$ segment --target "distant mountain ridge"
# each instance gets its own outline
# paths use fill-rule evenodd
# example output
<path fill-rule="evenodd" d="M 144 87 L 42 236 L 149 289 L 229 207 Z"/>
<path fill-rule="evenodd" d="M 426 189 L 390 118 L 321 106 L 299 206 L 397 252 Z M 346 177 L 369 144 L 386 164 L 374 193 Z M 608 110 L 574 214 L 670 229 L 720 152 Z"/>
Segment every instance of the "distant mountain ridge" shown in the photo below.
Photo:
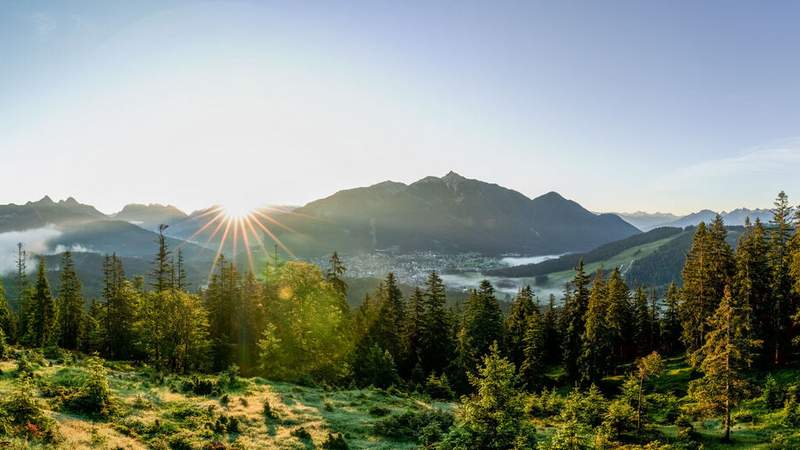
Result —
<path fill-rule="evenodd" d="M 697 226 L 701 221 L 707 223 L 713 220 L 718 213 L 723 219 L 726 225 L 735 226 L 739 226 L 744 225 L 745 219 L 749 217 L 752 223 L 758 218 L 766 224 L 772 217 L 772 212 L 768 209 L 757 209 L 739 208 L 728 212 L 724 211 L 718 212 L 709 209 L 705 209 L 683 216 L 678 216 L 668 213 L 648 213 L 644 212 L 626 213 L 614 213 L 629 223 L 644 231 L 648 231 L 655 228 L 662 227 L 673 227 L 684 228 L 690 226 Z"/>

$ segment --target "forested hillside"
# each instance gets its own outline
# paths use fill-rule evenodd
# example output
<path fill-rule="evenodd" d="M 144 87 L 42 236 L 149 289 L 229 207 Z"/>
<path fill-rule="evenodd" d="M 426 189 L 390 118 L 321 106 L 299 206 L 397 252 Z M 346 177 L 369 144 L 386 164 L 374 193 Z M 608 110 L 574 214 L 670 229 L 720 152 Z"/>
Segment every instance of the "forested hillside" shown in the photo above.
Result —
<path fill-rule="evenodd" d="M 424 284 L 405 296 L 392 272 L 353 310 L 347 303 L 346 269 L 335 252 L 325 267 L 275 258 L 257 275 L 219 257 L 205 289 L 187 285 L 187 268 L 162 231 L 148 277 L 127 278 L 122 259 L 111 254 L 103 260 L 103 298 L 86 308 L 72 253 L 63 253 L 57 283 L 48 281 L 46 259 L 40 258 L 34 275 L 29 277 L 21 257 L 16 279 L 18 297 L 11 302 L 0 290 L 0 440 L 6 447 L 241 448 L 498 448 L 578 449 L 583 448 L 797 448 L 800 444 L 800 383 L 797 350 L 800 322 L 800 239 L 793 208 L 781 192 L 770 224 L 746 224 L 734 249 L 721 217 L 694 229 L 681 273 L 682 285 L 672 283 L 662 297 L 646 286 L 629 287 L 619 269 L 589 271 L 580 259 L 562 298 L 537 299 L 529 287 L 522 288 L 505 313 L 487 280 L 454 307 L 438 274 L 432 271 Z"/>

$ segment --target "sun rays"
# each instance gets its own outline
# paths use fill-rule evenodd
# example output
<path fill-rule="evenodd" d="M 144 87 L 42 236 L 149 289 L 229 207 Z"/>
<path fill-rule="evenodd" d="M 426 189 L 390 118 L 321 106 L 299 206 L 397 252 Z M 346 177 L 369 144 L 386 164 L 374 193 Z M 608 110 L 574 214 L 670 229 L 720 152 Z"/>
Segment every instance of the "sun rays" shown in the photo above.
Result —
<path fill-rule="evenodd" d="M 209 247 L 217 238 L 219 241 L 209 275 L 209 279 L 216 268 L 217 262 L 228 245 L 234 262 L 239 255 L 240 250 L 246 253 L 248 267 L 254 274 L 256 261 L 254 251 L 261 251 L 266 256 L 270 256 L 263 235 L 267 237 L 279 248 L 292 258 L 296 257 L 286 244 L 269 227 L 277 227 L 290 232 L 296 232 L 292 228 L 282 223 L 270 214 L 273 210 L 280 214 L 291 214 L 291 212 L 282 209 L 269 207 L 257 208 L 249 208 L 238 205 L 219 205 L 210 208 L 197 216 L 203 224 L 185 241 L 192 241 L 203 238 L 204 232 L 208 234 L 204 244 Z"/>

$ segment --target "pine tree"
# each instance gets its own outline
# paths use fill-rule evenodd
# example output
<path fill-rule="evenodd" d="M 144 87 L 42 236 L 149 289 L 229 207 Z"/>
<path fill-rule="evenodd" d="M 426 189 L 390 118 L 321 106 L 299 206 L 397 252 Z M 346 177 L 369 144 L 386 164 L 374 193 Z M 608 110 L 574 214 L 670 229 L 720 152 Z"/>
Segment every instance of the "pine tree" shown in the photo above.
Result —
<path fill-rule="evenodd" d="M 746 382 L 742 376 L 742 372 L 748 369 L 753 359 L 754 351 L 762 342 L 753 339 L 747 318 L 749 313 L 748 306 L 732 298 L 732 288 L 726 286 L 722 300 L 714 313 L 708 320 L 708 331 L 703 346 L 691 355 L 694 364 L 698 362 L 704 377 L 690 383 L 689 393 L 702 408 L 712 411 L 720 411 L 723 415 L 723 425 L 725 429 L 724 440 L 730 440 L 731 411 L 746 390 Z"/>
<path fill-rule="evenodd" d="M 442 373 L 452 358 L 454 347 L 451 331 L 452 326 L 446 308 L 446 293 L 444 283 L 435 271 L 430 273 L 426 281 L 424 294 L 423 327 L 421 335 L 420 352 L 423 368 L 426 375 L 432 373 Z"/>
<path fill-rule="evenodd" d="M 545 352 L 544 358 L 546 363 L 555 363 L 560 361 L 560 349 L 561 339 L 559 329 L 559 314 L 555 306 L 556 296 L 550 293 L 548 300 L 548 305 L 547 309 L 543 315 L 543 323 L 545 346 L 544 344 Z"/>
<path fill-rule="evenodd" d="M 758 218 L 753 226 L 747 218 L 745 225 L 745 231 L 741 236 L 738 243 L 735 256 L 736 262 L 736 270 L 733 280 L 733 294 L 752 314 L 747 319 L 751 324 L 754 334 L 762 338 L 768 337 L 771 333 L 772 314 L 770 300 L 770 270 L 768 256 L 768 243 L 766 239 L 766 231 Z M 762 362 L 770 362 L 769 355 L 762 355 Z"/>
<path fill-rule="evenodd" d="M 80 346 L 80 350 L 88 354 L 104 352 L 107 340 L 104 327 L 105 321 L 105 314 L 106 308 L 101 304 L 92 299 L 88 312 L 84 315 L 81 327 L 81 332 L 79 342 Z"/>
<path fill-rule="evenodd" d="M 17 293 L 16 306 L 18 321 L 16 328 L 18 334 L 17 338 L 27 344 L 28 330 L 28 322 L 30 315 L 30 304 L 32 295 L 27 274 L 27 255 L 22 243 L 17 243 L 16 274 L 15 280 Z"/>
<path fill-rule="evenodd" d="M 103 301 L 104 310 L 102 316 L 103 354 L 110 358 L 117 359 L 131 359 L 135 354 L 136 324 L 140 300 L 140 294 L 131 283 L 126 280 L 122 261 L 113 253 L 111 256 L 106 256 L 104 264 L 104 278 Z"/>
<path fill-rule="evenodd" d="M 791 316 L 795 311 L 794 305 L 795 301 L 792 291 L 792 281 L 790 273 L 791 259 L 790 241 L 793 224 L 792 216 L 793 210 L 789 204 L 787 195 L 781 191 L 774 204 L 773 217 L 771 221 L 768 258 L 769 262 L 771 279 L 769 289 L 771 296 L 771 302 L 769 327 L 770 333 L 765 335 L 766 341 L 765 351 L 770 354 L 772 363 L 778 365 L 786 362 L 791 350 L 791 339 L 790 334 Z"/>
<path fill-rule="evenodd" d="M 681 325 L 679 315 L 680 292 L 676 284 L 672 282 L 667 289 L 665 300 L 665 306 L 663 318 L 661 322 L 661 345 L 667 355 L 675 354 L 681 347 Z"/>
<path fill-rule="evenodd" d="M 58 303 L 58 342 L 61 347 L 72 350 L 78 349 L 84 302 L 81 290 L 81 283 L 77 275 L 71 254 L 68 250 L 62 257 Z"/>
<path fill-rule="evenodd" d="M 609 358 L 612 348 L 612 337 L 606 321 L 607 307 L 607 289 L 602 270 L 598 270 L 594 279 L 585 317 L 585 325 L 582 340 L 582 350 L 579 360 L 580 379 L 582 384 L 587 386 L 600 380 L 607 372 L 609 368 Z"/>
<path fill-rule="evenodd" d="M 158 246 L 158 251 L 153 263 L 154 267 L 151 273 L 151 285 L 156 292 L 173 288 L 172 280 L 174 277 L 173 267 L 170 263 L 170 252 L 168 248 L 166 237 L 164 233 L 169 225 L 161 224 L 158 229 L 159 232 L 157 240 Z"/>
<path fill-rule="evenodd" d="M 522 358 L 519 368 L 519 373 L 522 381 L 529 390 L 536 390 L 541 387 L 544 378 L 545 366 L 547 355 L 547 330 L 543 315 L 535 308 L 528 317 L 526 327 L 523 334 L 523 339 L 521 344 L 523 345 Z"/>
<path fill-rule="evenodd" d="M 334 252 L 329 259 L 329 267 L 326 273 L 326 279 L 333 284 L 336 289 L 342 296 L 346 298 L 348 286 L 344 279 L 344 275 L 347 270 L 340 258 L 337 252 Z"/>
<path fill-rule="evenodd" d="M 611 344 L 610 355 L 612 367 L 626 360 L 632 352 L 629 349 L 632 339 L 631 327 L 632 321 L 632 310 L 630 296 L 630 291 L 617 267 L 612 272 L 607 283 L 607 305 L 605 321 L 607 325 Z"/>
<path fill-rule="evenodd" d="M 239 351 L 238 364 L 244 372 L 255 367 L 258 355 L 258 349 L 257 344 L 260 332 L 265 324 L 265 312 L 263 306 L 263 289 L 253 273 L 248 271 L 243 279 L 241 287 L 241 302 L 238 314 L 239 333 L 237 346 Z"/>
<path fill-rule="evenodd" d="M 216 271 L 212 275 L 207 289 L 204 294 L 205 306 L 208 312 L 209 320 L 209 336 L 211 344 L 212 366 L 214 370 L 225 370 L 232 362 L 236 354 L 235 347 L 239 338 L 237 315 L 241 303 L 240 278 L 235 266 L 232 262 L 228 263 L 222 254 L 215 265 Z"/>
<path fill-rule="evenodd" d="M 32 347 L 45 347 L 56 343 L 56 308 L 45 273 L 45 267 L 44 258 L 39 258 L 39 263 L 37 273 L 37 277 L 31 301 L 28 325 L 28 341 Z"/>
<path fill-rule="evenodd" d="M 418 367 L 422 371 L 421 362 L 421 345 L 423 328 L 424 308 L 424 295 L 421 289 L 417 287 L 407 302 L 407 309 L 405 314 L 402 357 L 402 372 L 407 376 L 413 373 Z M 424 373 L 420 373 L 420 378 L 424 377 Z M 421 379 L 414 381 L 421 382 Z"/>
<path fill-rule="evenodd" d="M 523 342 L 531 315 L 538 312 L 538 309 L 534 302 L 534 295 L 530 286 L 524 286 L 519 292 L 512 303 L 509 313 L 505 321 L 505 341 L 508 357 L 519 369 L 524 358 L 524 350 L 525 346 Z"/>
<path fill-rule="evenodd" d="M 681 320 L 683 328 L 682 338 L 688 352 L 694 352 L 702 345 L 707 329 L 707 318 L 713 313 L 714 309 L 722 295 L 725 283 L 733 274 L 734 263 L 730 247 L 725 240 L 726 232 L 721 218 L 717 216 L 713 224 L 708 228 L 702 221 L 698 226 L 682 272 L 683 286 L 683 300 L 681 304 Z"/>
<path fill-rule="evenodd" d="M 374 325 L 374 334 L 376 341 L 380 348 L 389 352 L 395 361 L 399 360 L 402 354 L 402 337 L 404 334 L 404 325 L 405 303 L 401 292 L 398 286 L 394 273 L 390 272 L 380 286 L 378 290 L 377 297 L 379 304 L 379 310 L 377 320 Z"/>
<path fill-rule="evenodd" d="M 478 289 L 471 292 L 465 306 L 461 327 L 458 337 L 458 347 L 463 369 L 468 373 L 473 373 L 484 356 L 488 354 L 491 346 L 495 343 L 502 346 L 503 329 L 502 315 L 499 304 L 494 295 L 494 288 L 487 280 L 483 280 L 480 284 Z"/>
<path fill-rule="evenodd" d="M 15 334 L 15 323 L 14 316 L 7 302 L 5 290 L 0 278 L 0 328 L 3 332 L 5 337 L 10 340 Z"/>
<path fill-rule="evenodd" d="M 651 337 L 651 317 L 648 305 L 648 297 L 644 288 L 640 287 L 635 291 L 633 304 L 634 310 L 634 332 L 633 336 L 636 347 L 636 356 L 640 357 L 652 352 L 652 346 L 650 341 Z"/>
<path fill-rule="evenodd" d="M 174 272 L 174 279 L 172 283 L 177 290 L 183 291 L 187 291 L 189 287 L 183 254 L 181 248 L 177 248 L 176 253 L 173 274 Z"/>
<path fill-rule="evenodd" d="M 571 288 L 566 289 L 563 316 L 563 334 L 562 351 L 563 361 L 567 377 L 571 380 L 579 380 L 580 374 L 578 362 L 583 349 L 583 336 L 585 328 L 585 316 L 588 308 L 589 294 L 588 288 L 589 280 L 584 270 L 584 264 L 582 258 L 577 265 Z"/>

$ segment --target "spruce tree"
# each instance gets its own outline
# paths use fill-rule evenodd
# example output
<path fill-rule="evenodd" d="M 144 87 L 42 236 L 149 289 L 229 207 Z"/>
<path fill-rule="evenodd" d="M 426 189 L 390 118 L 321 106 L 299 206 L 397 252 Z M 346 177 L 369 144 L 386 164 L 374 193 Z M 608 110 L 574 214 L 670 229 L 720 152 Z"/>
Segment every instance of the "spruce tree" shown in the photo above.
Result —
<path fill-rule="evenodd" d="M 743 372 L 749 368 L 752 362 L 755 350 L 762 342 L 753 338 L 747 317 L 750 313 L 747 305 L 732 297 L 732 288 L 726 286 L 722 300 L 714 313 L 708 320 L 708 331 L 703 346 L 692 354 L 691 358 L 694 364 L 698 363 L 704 378 L 690 382 L 689 394 L 705 410 L 723 413 L 724 439 L 730 440 L 731 411 L 746 391 L 746 381 L 742 376 Z"/>
<path fill-rule="evenodd" d="M 15 287 L 17 291 L 16 306 L 18 322 L 16 327 L 17 335 L 17 339 L 27 344 L 28 330 L 28 322 L 30 315 L 30 305 L 32 293 L 27 274 L 27 255 L 22 243 L 18 243 L 17 247 Z"/>
<path fill-rule="evenodd" d="M 379 310 L 374 332 L 379 346 L 383 350 L 389 351 L 395 361 L 400 360 L 402 353 L 402 337 L 404 333 L 404 326 L 405 304 L 402 294 L 398 286 L 394 273 L 390 272 L 379 288 L 377 295 L 379 303 Z"/>
<path fill-rule="evenodd" d="M 585 317 L 585 325 L 582 340 L 582 351 L 579 359 L 580 379 L 582 384 L 587 386 L 597 382 L 606 374 L 609 368 L 609 358 L 612 348 L 612 336 L 606 321 L 607 307 L 607 289 L 602 270 L 598 270 L 594 279 Z"/>
<path fill-rule="evenodd" d="M 609 356 L 611 360 L 612 367 L 626 360 L 631 353 L 630 349 L 632 338 L 631 328 L 632 320 L 632 310 L 630 296 L 630 291 L 617 267 L 612 272 L 607 283 L 606 290 L 607 294 L 607 305 L 605 322 L 608 328 L 611 347 Z"/>
<path fill-rule="evenodd" d="M 494 289 L 489 281 L 483 280 L 480 284 L 478 289 L 471 292 L 465 306 L 461 327 L 458 337 L 459 356 L 464 370 L 468 373 L 473 372 L 494 343 L 502 346 L 503 329 L 502 315 L 499 304 L 494 295 Z"/>
<path fill-rule="evenodd" d="M 347 270 L 340 258 L 337 252 L 334 252 L 329 259 L 329 266 L 326 274 L 326 278 L 344 298 L 346 298 L 348 286 L 344 278 L 345 272 Z"/>
<path fill-rule="evenodd" d="M 736 263 L 736 269 L 733 281 L 733 294 L 751 313 L 747 319 L 751 324 L 755 336 L 765 339 L 771 334 L 771 328 L 772 314 L 770 300 L 770 270 L 768 256 L 768 243 L 766 239 L 766 231 L 758 218 L 753 226 L 747 218 L 745 225 L 745 230 L 739 239 L 735 255 Z M 769 355 L 762 355 L 762 362 L 770 362 Z"/>
<path fill-rule="evenodd" d="M 578 361 L 583 350 L 583 336 L 585 328 L 585 316 L 588 308 L 589 294 L 589 279 L 584 270 L 584 264 L 582 258 L 578 264 L 571 286 L 566 291 L 562 321 L 563 332 L 562 353 L 565 370 L 568 379 L 577 381 L 580 377 Z"/>
<path fill-rule="evenodd" d="M 543 317 L 537 309 L 534 309 L 528 317 L 526 327 L 524 331 L 522 343 L 523 347 L 522 355 L 522 359 L 519 370 L 521 380 L 529 390 L 538 390 L 542 385 L 544 378 L 545 367 L 547 355 L 547 334 L 546 325 Z"/>
<path fill-rule="evenodd" d="M 38 347 L 45 347 L 56 343 L 56 308 L 46 276 L 46 272 L 44 258 L 39 258 L 39 262 L 36 281 L 31 301 L 28 325 L 28 337 L 27 341 L 31 346 Z"/>
<path fill-rule="evenodd" d="M 672 282 L 667 289 L 665 300 L 665 306 L 663 318 L 660 324 L 661 332 L 661 345 L 667 355 L 673 355 L 681 349 L 681 326 L 679 312 L 680 292 L 676 284 Z"/>
<path fill-rule="evenodd" d="M 546 363 L 555 363 L 560 361 L 560 353 L 561 339 L 559 329 L 559 313 L 555 306 L 556 296 L 550 293 L 548 300 L 548 305 L 547 309 L 543 315 L 543 323 L 545 346 L 544 344 L 545 352 L 544 358 Z"/>
<path fill-rule="evenodd" d="M 158 230 L 158 236 L 157 241 L 158 247 L 158 251 L 153 262 L 153 269 L 151 273 L 151 285 L 156 292 L 173 288 L 172 281 L 174 277 L 173 267 L 170 263 L 170 257 L 171 253 L 168 248 L 166 237 L 164 233 L 169 226 L 165 224 L 160 224 Z"/>
<path fill-rule="evenodd" d="M 131 283 L 126 280 L 122 261 L 115 255 L 105 257 L 104 268 L 103 310 L 102 318 L 103 354 L 107 357 L 115 359 L 129 359 L 133 357 L 135 351 L 137 315 L 140 301 L 140 294 Z"/>
<path fill-rule="evenodd" d="M 15 322 L 13 313 L 8 304 L 4 287 L 1 278 L 0 281 L 0 328 L 4 333 L 5 337 L 10 340 L 15 335 Z"/>
<path fill-rule="evenodd" d="M 454 345 L 451 333 L 451 323 L 446 306 L 446 292 L 444 283 L 435 271 L 429 274 L 426 281 L 424 294 L 423 327 L 421 335 L 420 352 L 423 368 L 426 374 L 435 373 L 441 374 L 447 366 L 448 362 L 452 360 Z"/>
<path fill-rule="evenodd" d="M 773 364 L 778 365 L 786 362 L 791 351 L 791 339 L 790 334 L 791 316 L 795 311 L 795 297 L 792 292 L 792 281 L 790 272 L 791 256 L 790 240 L 793 226 L 793 208 L 789 205 L 787 195 L 781 190 L 774 204 L 773 217 L 770 223 L 769 249 L 768 256 L 771 279 L 769 289 L 771 296 L 770 300 L 771 306 L 770 310 L 769 333 L 765 334 L 766 341 L 765 350 L 770 356 L 769 358 Z"/>
<path fill-rule="evenodd" d="M 523 343 L 530 318 L 534 312 L 538 314 L 538 309 L 534 302 L 534 295 L 530 286 L 524 286 L 519 292 L 513 301 L 508 315 L 505 321 L 505 343 L 507 350 L 508 359 L 517 367 L 521 367 L 525 345 Z"/>
<path fill-rule="evenodd" d="M 61 347 L 72 350 L 78 349 L 84 302 L 81 290 L 81 283 L 77 275 L 71 253 L 67 251 L 62 255 L 58 303 L 58 342 Z"/>
<path fill-rule="evenodd" d="M 421 289 L 417 286 L 407 303 L 407 308 L 405 314 L 405 322 L 403 328 L 404 333 L 402 343 L 402 359 L 401 370 L 406 377 L 416 371 L 419 379 L 413 381 L 420 382 L 424 380 L 424 375 L 421 363 L 421 345 L 423 328 L 424 308 L 424 295 Z"/>
<path fill-rule="evenodd" d="M 648 297 L 644 288 L 640 287 L 636 289 L 633 302 L 634 312 L 634 341 L 636 348 L 636 357 L 644 356 L 652 351 L 651 338 L 651 317 L 648 305 Z"/>
<path fill-rule="evenodd" d="M 176 254 L 174 266 L 174 279 L 172 283 L 177 290 L 183 291 L 187 291 L 189 287 L 183 254 L 181 248 L 178 248 L 175 253 Z"/>

